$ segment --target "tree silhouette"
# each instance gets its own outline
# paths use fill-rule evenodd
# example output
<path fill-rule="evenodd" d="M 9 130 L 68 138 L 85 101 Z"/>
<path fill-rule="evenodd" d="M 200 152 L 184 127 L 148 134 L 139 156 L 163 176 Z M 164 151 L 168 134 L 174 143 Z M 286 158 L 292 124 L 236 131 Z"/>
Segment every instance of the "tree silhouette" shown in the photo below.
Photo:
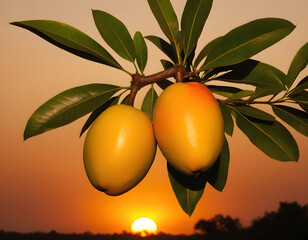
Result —
<path fill-rule="evenodd" d="M 194 228 L 196 229 L 194 230 L 199 230 L 204 233 L 209 234 L 215 233 L 218 232 L 226 232 L 237 231 L 241 229 L 242 227 L 240 222 L 238 218 L 235 219 L 229 216 L 224 216 L 220 214 L 219 214 L 217 215 L 216 215 L 212 218 L 208 220 L 204 220 L 204 219 L 198 221 Z"/>
<path fill-rule="evenodd" d="M 254 220 L 249 230 L 251 236 L 255 236 L 253 239 L 267 238 L 265 239 L 308 239 L 308 233 L 307 229 L 308 223 L 308 205 L 301 206 L 296 202 L 289 203 L 281 202 L 279 208 L 277 212 L 266 212 L 263 217 Z"/>
<path fill-rule="evenodd" d="M 207 240 L 216 239 L 214 240 L 227 239 L 236 239 L 238 240 L 243 239 L 255 240 L 260 239 L 264 240 L 269 239 L 273 240 L 277 239 L 281 240 L 288 239 L 297 240 L 308 239 L 308 205 L 301 206 L 296 202 L 289 203 L 285 202 L 280 202 L 278 210 L 270 212 L 265 212 L 263 216 L 253 220 L 251 227 L 243 228 L 241 225 L 239 219 L 234 219 L 229 216 L 218 215 L 208 220 L 203 219 L 198 221 L 193 229 L 200 231 L 205 235 Z"/>

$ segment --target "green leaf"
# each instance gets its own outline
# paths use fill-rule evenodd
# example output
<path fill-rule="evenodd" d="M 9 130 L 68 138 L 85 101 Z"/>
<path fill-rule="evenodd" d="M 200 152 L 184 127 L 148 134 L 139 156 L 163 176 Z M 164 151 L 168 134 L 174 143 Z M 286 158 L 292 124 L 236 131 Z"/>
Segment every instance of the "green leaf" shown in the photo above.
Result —
<path fill-rule="evenodd" d="M 167 87 L 173 84 L 174 83 L 166 79 L 162 80 L 161 80 L 155 83 L 163 90 L 167 88 Z M 170 62 L 166 60 L 160 60 L 162 65 L 165 70 L 170 68 L 174 66 L 173 63 Z"/>
<path fill-rule="evenodd" d="M 249 90 L 243 90 L 241 91 L 236 93 L 231 96 L 230 99 L 240 99 L 245 97 L 250 96 L 255 93 L 253 92 L 255 91 Z"/>
<path fill-rule="evenodd" d="M 176 54 L 174 47 L 170 44 L 164 40 L 156 36 L 154 36 L 150 35 L 152 36 L 147 36 L 144 38 L 150 41 L 164 53 L 168 56 L 173 63 L 175 63 L 177 61 Z"/>
<path fill-rule="evenodd" d="M 201 62 L 203 60 L 207 57 L 210 52 L 222 38 L 223 37 L 219 37 L 215 39 L 210 42 L 201 50 L 194 63 L 194 67 L 197 67 Z"/>
<path fill-rule="evenodd" d="M 307 113 L 308 113 L 308 105 L 300 103 L 299 102 L 299 106 Z"/>
<path fill-rule="evenodd" d="M 162 65 L 165 70 L 170 68 L 174 66 L 175 65 L 171 62 L 166 60 L 160 60 L 160 61 Z"/>
<path fill-rule="evenodd" d="M 258 87 L 256 87 L 255 92 L 255 93 L 250 96 L 249 100 L 252 100 L 263 97 L 270 95 L 276 95 L 282 91 L 280 89 L 276 90 L 278 89 L 266 89 Z"/>
<path fill-rule="evenodd" d="M 153 111 L 156 101 L 158 97 L 158 96 L 153 86 L 154 85 L 152 85 L 146 95 L 143 101 L 141 108 L 141 110 L 147 114 L 152 121 L 153 119 Z"/>
<path fill-rule="evenodd" d="M 87 120 L 82 128 L 80 135 L 80 137 L 81 137 L 83 133 L 87 130 L 99 115 L 103 112 L 109 107 L 118 103 L 119 97 L 112 97 L 101 106 L 93 111 Z"/>
<path fill-rule="evenodd" d="M 229 160 L 230 157 L 228 143 L 225 137 L 223 148 L 219 156 L 215 163 L 208 171 L 200 173 L 199 176 L 191 176 L 185 175 L 181 173 L 176 170 L 169 164 L 167 165 L 169 178 L 171 184 L 174 192 L 179 203 L 184 212 L 190 216 L 191 216 L 198 202 L 201 198 L 204 192 L 204 190 L 207 180 L 216 190 L 221 191 L 224 189 L 227 179 L 228 174 Z"/>
<path fill-rule="evenodd" d="M 236 64 L 244 61 L 256 54 L 269 47 L 282 39 L 292 32 L 295 27 L 292 23 L 284 19 L 272 18 L 265 18 L 256 20 L 255 20 L 234 29 L 228 33 L 221 39 L 210 53 L 199 71 L 205 70 L 217 67 Z"/>
<path fill-rule="evenodd" d="M 144 70 L 147 63 L 148 54 L 147 47 L 147 46 L 143 37 L 141 33 L 140 32 L 136 32 L 133 39 L 135 47 L 136 53 L 136 58 L 138 66 L 141 72 L 142 74 Z"/>
<path fill-rule="evenodd" d="M 181 30 L 183 34 L 184 38 L 184 46 L 185 60 L 189 56 L 194 47 L 195 47 L 200 36 L 211 9 L 213 0 L 187 0 L 183 13 L 181 21 Z"/>
<path fill-rule="evenodd" d="M 234 122 L 232 118 L 231 112 L 228 107 L 227 107 L 223 104 L 219 103 L 220 107 L 224 121 L 224 128 L 226 133 L 230 136 L 234 135 L 233 134 L 234 126 Z"/>
<path fill-rule="evenodd" d="M 191 70 L 192 72 L 192 68 L 190 67 L 193 67 L 193 61 L 195 57 L 195 54 L 197 46 L 195 46 L 192 50 L 190 54 L 190 55 L 187 56 L 186 63 L 186 71 L 190 72 Z"/>
<path fill-rule="evenodd" d="M 128 100 L 129 96 L 129 93 L 121 102 L 121 104 L 126 104 Z"/>
<path fill-rule="evenodd" d="M 308 62 L 308 42 L 303 46 L 301 47 L 295 56 L 289 68 L 286 80 L 286 85 L 289 89 L 297 77 L 300 72 L 307 66 Z"/>
<path fill-rule="evenodd" d="M 233 65 L 228 66 L 218 67 L 213 69 L 207 70 L 205 75 L 203 76 L 202 77 L 203 80 L 215 80 L 221 75 L 231 71 L 236 71 L 234 70 L 241 68 L 243 72 L 244 70 L 246 73 L 246 77 L 250 71 L 255 67 L 257 63 L 259 63 L 260 62 L 256 61 L 250 59 L 241 63 Z"/>
<path fill-rule="evenodd" d="M 300 91 L 299 91 L 295 93 L 290 94 L 289 97 L 291 99 L 297 102 L 298 103 L 308 105 L 308 92 L 304 90 Z"/>
<path fill-rule="evenodd" d="M 299 91 L 295 93 L 290 94 L 289 97 L 289 98 L 293 100 L 306 112 L 308 112 L 308 92 L 304 90 L 300 91 Z"/>
<path fill-rule="evenodd" d="M 179 28 L 178 20 L 171 3 L 170 0 L 148 0 L 148 3 L 150 7 L 152 12 L 156 19 L 161 29 L 168 39 L 176 45 L 178 44 L 178 40 Z"/>
<path fill-rule="evenodd" d="M 303 90 L 307 90 L 308 88 L 308 76 L 307 76 L 299 82 L 297 86 L 293 89 L 291 89 L 293 90 L 289 93 L 296 94 L 303 91 Z"/>
<path fill-rule="evenodd" d="M 261 120 L 266 121 L 275 121 L 275 117 L 259 109 L 252 107 L 248 105 L 244 105 L 240 106 L 235 106 L 236 110 L 249 117 L 250 117 Z"/>
<path fill-rule="evenodd" d="M 184 36 L 182 31 L 179 31 L 178 40 L 178 49 L 180 53 L 181 59 L 184 59 Z M 172 41 L 171 43 L 173 46 L 174 47 L 176 46 Z"/>
<path fill-rule="evenodd" d="M 207 180 L 216 190 L 221 191 L 223 190 L 225 186 L 227 181 L 229 164 L 230 155 L 228 143 L 225 137 L 224 142 L 224 144 L 221 151 L 220 155 L 213 166 L 207 171 L 205 173 L 206 177 L 207 175 Z"/>
<path fill-rule="evenodd" d="M 306 136 L 308 136 L 308 115 L 307 113 L 291 107 L 279 105 L 272 105 L 272 108 L 275 114 L 282 120 L 288 124 L 296 130 Z"/>
<path fill-rule="evenodd" d="M 207 89 L 208 88 L 214 93 L 225 97 L 230 98 L 235 94 L 244 90 L 234 87 L 225 86 L 213 85 L 206 85 Z"/>
<path fill-rule="evenodd" d="M 169 86 L 173 84 L 174 83 L 168 80 L 162 80 L 155 83 L 162 89 L 163 90 L 164 90 Z"/>
<path fill-rule="evenodd" d="M 206 178 L 205 174 L 201 174 L 197 177 L 185 175 L 177 171 L 169 164 L 167 166 L 169 179 L 174 192 L 179 203 L 184 212 L 190 216 L 191 216 L 198 202 L 203 194 L 206 183 Z"/>
<path fill-rule="evenodd" d="M 135 61 L 135 50 L 134 43 L 125 25 L 119 20 L 113 16 L 105 12 L 97 10 L 92 10 L 93 17 L 97 28 L 100 34 L 107 44 L 120 56 L 125 59 L 134 63 Z"/>
<path fill-rule="evenodd" d="M 24 134 L 24 138 L 25 140 L 31 137 L 68 124 L 81 117 L 93 111 L 103 104 L 113 95 L 117 92 L 122 89 L 121 87 L 107 84 L 90 84 L 88 85 L 80 86 L 65 91 L 57 95 L 49 100 L 37 109 L 32 115 L 28 121 Z"/>
<path fill-rule="evenodd" d="M 261 88 L 270 89 L 281 90 L 285 90 L 284 82 L 286 77 L 286 75 L 278 69 L 270 65 L 250 59 L 240 63 L 229 67 L 231 71 L 214 79 L 217 80 L 239 83 L 249 84 L 257 86 Z"/>
<path fill-rule="evenodd" d="M 118 69 L 122 69 L 121 65 L 99 44 L 94 40 L 84 33 L 77 29 L 73 27 L 66 24 L 54 21 L 42 20 L 31 20 L 29 21 L 14 22 L 10 24 L 12 24 L 26 29 L 36 34 L 44 39 L 49 42 L 60 48 L 78 56 L 86 59 L 107 65 Z"/>
<path fill-rule="evenodd" d="M 236 121 L 237 125 L 241 130 L 249 139 L 252 143 L 267 155 L 272 158 L 281 161 L 298 161 L 299 156 L 299 152 L 297 144 L 290 132 L 281 124 L 277 121 L 264 121 L 254 118 L 245 115 L 238 111 L 236 111 Z"/>

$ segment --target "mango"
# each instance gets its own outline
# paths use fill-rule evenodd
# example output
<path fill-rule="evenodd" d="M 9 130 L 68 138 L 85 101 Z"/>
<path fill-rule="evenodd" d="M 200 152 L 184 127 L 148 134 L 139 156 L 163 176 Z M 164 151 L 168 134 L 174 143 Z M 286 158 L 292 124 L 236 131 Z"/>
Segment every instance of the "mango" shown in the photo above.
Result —
<path fill-rule="evenodd" d="M 106 110 L 94 121 L 89 130 L 85 139 L 83 156 L 85 169 L 88 177 L 92 185 L 97 189 L 104 192 L 108 195 L 114 196 L 122 194 L 128 191 L 138 184 L 146 175 L 153 162 L 156 152 L 156 142 L 154 134 L 152 122 L 145 113 L 131 106 L 125 105 L 114 105 Z"/>
<path fill-rule="evenodd" d="M 178 82 L 165 89 L 159 97 L 155 105 L 153 112 L 153 123 L 155 136 L 160 149 L 170 165 L 180 172 L 187 175 L 196 175 L 209 169 L 214 164 L 220 153 L 224 140 L 224 124 L 222 114 L 219 105 L 210 90 L 202 84 L 195 82 L 182 83 Z"/>

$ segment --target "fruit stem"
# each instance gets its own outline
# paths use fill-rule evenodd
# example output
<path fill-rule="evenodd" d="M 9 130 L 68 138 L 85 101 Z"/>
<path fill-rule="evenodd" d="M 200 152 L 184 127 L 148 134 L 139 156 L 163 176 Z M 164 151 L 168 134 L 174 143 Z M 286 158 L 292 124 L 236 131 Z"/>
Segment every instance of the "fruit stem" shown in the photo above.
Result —
<path fill-rule="evenodd" d="M 175 65 L 175 66 L 157 73 L 147 76 L 140 75 L 137 71 L 136 73 L 131 75 L 132 78 L 131 83 L 131 91 L 128 99 L 127 104 L 133 106 L 136 95 L 139 90 L 143 87 L 171 77 L 174 77 L 176 80 L 176 82 L 183 82 L 183 79 L 189 77 L 193 76 L 195 73 L 191 72 L 186 72 L 185 67 L 182 65 Z"/>
<path fill-rule="evenodd" d="M 128 99 L 126 104 L 132 106 L 133 106 L 136 95 L 139 90 L 137 86 L 138 85 L 131 84 L 131 91 Z"/>

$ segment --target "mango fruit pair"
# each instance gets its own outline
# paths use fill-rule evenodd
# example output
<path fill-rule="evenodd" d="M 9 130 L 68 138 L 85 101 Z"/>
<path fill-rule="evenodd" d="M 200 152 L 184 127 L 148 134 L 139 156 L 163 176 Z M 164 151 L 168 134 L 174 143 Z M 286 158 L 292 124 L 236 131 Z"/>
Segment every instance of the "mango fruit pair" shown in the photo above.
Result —
<path fill-rule="evenodd" d="M 176 83 L 165 89 L 156 102 L 153 113 L 153 124 L 146 114 L 128 105 L 116 105 L 107 109 L 94 121 L 87 134 L 84 146 L 84 163 L 86 172 L 90 181 L 95 188 L 109 195 L 119 195 L 126 192 L 135 186 L 144 178 L 152 164 L 156 151 L 156 142 L 169 163 L 178 171 L 188 175 L 193 175 L 208 170 L 215 162 L 221 150 L 224 138 L 224 131 L 223 120 L 218 103 L 210 91 L 204 85 L 194 82 L 187 83 Z"/>

